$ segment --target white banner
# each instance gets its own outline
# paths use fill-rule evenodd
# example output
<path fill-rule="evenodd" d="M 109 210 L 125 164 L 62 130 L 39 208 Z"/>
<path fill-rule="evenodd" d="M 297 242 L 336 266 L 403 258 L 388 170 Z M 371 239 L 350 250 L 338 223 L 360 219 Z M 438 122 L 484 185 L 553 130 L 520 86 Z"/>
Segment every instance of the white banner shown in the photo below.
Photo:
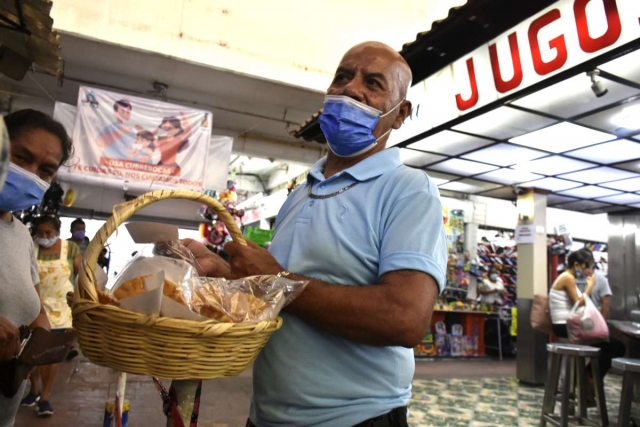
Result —
<path fill-rule="evenodd" d="M 144 186 L 148 188 L 169 187 L 187 188 L 199 190 L 205 188 L 205 180 L 211 135 L 212 113 L 148 99 L 140 98 L 87 87 L 80 87 L 73 136 L 76 159 L 66 171 L 71 179 L 72 175 L 98 177 L 106 184 L 121 187 L 126 180 L 134 187 Z M 216 168 L 211 172 L 223 174 L 226 182 L 227 168 Z M 226 152 L 225 162 L 228 166 L 229 157 Z M 64 109 L 58 109 L 59 114 L 65 114 Z"/>
<path fill-rule="evenodd" d="M 205 189 L 210 190 L 222 191 L 227 188 L 229 161 L 232 152 L 233 142 L 233 138 L 226 136 L 212 135 L 210 140 L 208 157 L 206 163 L 206 170 Z M 53 118 L 62 124 L 70 135 L 73 135 L 73 131 L 77 112 L 76 106 L 59 102 L 55 103 Z M 79 178 L 86 183 L 94 179 L 79 174 L 71 174 L 71 167 L 62 167 L 58 173 L 58 177 L 65 181 L 72 181 Z M 139 187 L 141 191 L 148 191 L 163 188 L 155 185 L 136 186 L 131 187 L 134 188 Z M 101 186 L 102 183 L 100 178 L 94 178 Z M 122 182 L 119 183 L 121 188 Z M 74 160 L 70 163 L 74 164 Z"/>

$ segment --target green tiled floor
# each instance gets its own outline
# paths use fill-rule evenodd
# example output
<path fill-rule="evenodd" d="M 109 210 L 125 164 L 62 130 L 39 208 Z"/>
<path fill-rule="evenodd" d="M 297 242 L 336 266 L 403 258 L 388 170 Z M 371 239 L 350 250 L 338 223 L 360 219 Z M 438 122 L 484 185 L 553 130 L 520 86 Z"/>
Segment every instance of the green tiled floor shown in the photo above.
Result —
<path fill-rule="evenodd" d="M 413 396 L 409 408 L 410 412 L 409 425 L 415 427 L 538 427 L 544 390 L 542 387 L 531 387 L 520 385 L 515 378 L 494 378 L 487 379 L 413 380 Z M 610 420 L 615 422 L 617 414 L 621 388 L 620 377 L 609 375 L 604 383 Z"/>

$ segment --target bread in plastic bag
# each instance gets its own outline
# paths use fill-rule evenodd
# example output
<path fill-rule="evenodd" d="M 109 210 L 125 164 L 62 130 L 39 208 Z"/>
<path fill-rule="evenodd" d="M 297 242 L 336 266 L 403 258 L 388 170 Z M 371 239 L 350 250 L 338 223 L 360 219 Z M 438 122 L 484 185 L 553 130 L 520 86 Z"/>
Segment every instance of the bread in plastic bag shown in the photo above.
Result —
<path fill-rule="evenodd" d="M 199 284 L 193 293 L 194 297 L 192 301 L 193 310 L 203 316 L 219 319 L 226 319 L 221 321 L 230 321 L 236 323 L 256 322 L 275 319 L 283 307 L 287 305 L 302 293 L 308 282 L 290 280 L 283 277 L 271 276 L 254 276 L 236 280 L 230 280 L 211 278 L 201 278 Z"/>
<path fill-rule="evenodd" d="M 117 305 L 128 310 L 148 314 L 192 320 L 214 320 L 227 323 L 248 323 L 275 319 L 281 310 L 304 290 L 308 282 L 304 281 L 295 281 L 275 276 L 257 276 L 234 280 L 199 277 L 195 267 L 196 260 L 191 252 L 179 240 L 152 244 L 140 251 L 125 267 L 116 279 L 114 287 L 108 292 L 99 292 L 100 303 Z"/>

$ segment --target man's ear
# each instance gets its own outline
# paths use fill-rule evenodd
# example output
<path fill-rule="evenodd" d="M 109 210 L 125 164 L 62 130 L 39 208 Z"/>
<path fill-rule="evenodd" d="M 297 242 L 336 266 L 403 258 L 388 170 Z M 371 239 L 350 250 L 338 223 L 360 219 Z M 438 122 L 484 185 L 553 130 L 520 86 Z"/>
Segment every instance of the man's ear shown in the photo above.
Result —
<path fill-rule="evenodd" d="M 399 129 L 402 125 L 405 119 L 410 116 L 412 109 L 412 105 L 410 101 L 406 100 L 400 105 L 399 110 L 398 115 L 397 115 L 392 127 L 394 129 Z"/>

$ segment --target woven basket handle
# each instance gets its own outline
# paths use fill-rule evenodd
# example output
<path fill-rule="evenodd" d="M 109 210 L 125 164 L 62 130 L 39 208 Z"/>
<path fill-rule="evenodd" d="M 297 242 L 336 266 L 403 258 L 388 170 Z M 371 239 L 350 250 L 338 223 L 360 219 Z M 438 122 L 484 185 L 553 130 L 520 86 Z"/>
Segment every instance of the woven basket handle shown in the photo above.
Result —
<path fill-rule="evenodd" d="M 145 207 L 162 200 L 173 199 L 183 199 L 192 200 L 208 206 L 214 211 L 226 226 L 231 236 L 236 243 L 247 245 L 245 240 L 235 221 L 222 204 L 213 198 L 200 193 L 186 190 L 161 190 L 144 194 L 133 200 L 115 206 L 113 214 L 100 229 L 88 246 L 84 254 L 82 266 L 79 276 L 77 298 L 98 302 L 96 286 L 95 271 L 99 255 L 108 239 L 119 227 L 136 213 Z"/>

